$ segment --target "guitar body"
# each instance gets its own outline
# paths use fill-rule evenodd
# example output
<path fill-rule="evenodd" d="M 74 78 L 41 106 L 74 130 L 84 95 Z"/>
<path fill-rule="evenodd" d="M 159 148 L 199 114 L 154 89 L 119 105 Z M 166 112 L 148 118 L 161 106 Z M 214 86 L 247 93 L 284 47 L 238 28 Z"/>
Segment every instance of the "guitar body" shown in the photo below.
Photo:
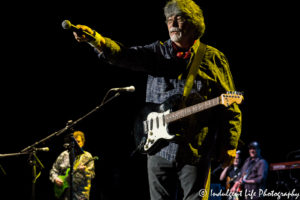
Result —
<path fill-rule="evenodd" d="M 69 182 L 69 178 L 70 168 L 66 168 L 68 169 L 66 170 L 65 175 L 58 176 L 58 178 L 59 178 L 63 181 L 63 185 L 61 186 L 57 186 L 59 185 L 54 184 L 54 194 L 56 198 L 60 198 L 62 194 L 63 194 L 66 189 L 70 187 Z M 90 159 L 82 165 L 86 166 L 89 162 L 90 162 L 94 160 L 98 160 L 100 158 L 97 156 L 95 156 L 91 158 Z M 73 175 L 79 171 L 77 169 L 73 171 Z"/>
<path fill-rule="evenodd" d="M 65 190 L 66 189 L 70 186 L 69 185 L 68 180 L 70 169 L 69 167 L 66 171 L 65 175 L 57 176 L 63 181 L 63 185 L 61 186 L 57 186 L 59 185 L 54 184 L 54 191 L 55 197 L 60 198 L 58 197 L 62 197 L 61 196 Z"/>
<path fill-rule="evenodd" d="M 164 116 L 170 113 L 174 110 L 179 110 L 182 100 L 182 95 L 174 95 L 162 104 L 148 103 L 142 110 L 138 115 L 135 122 L 134 127 L 133 133 L 135 138 L 135 142 L 138 148 L 141 153 L 150 153 L 155 151 L 158 146 L 162 146 L 164 142 L 169 141 L 175 138 L 176 130 L 180 129 L 180 123 L 166 123 Z"/>
<path fill-rule="evenodd" d="M 230 189 L 230 185 L 231 179 L 228 175 L 226 178 L 226 188 L 225 186 L 226 190 L 229 190 Z"/>
<path fill-rule="evenodd" d="M 157 150 L 157 146 L 162 146 L 161 143 L 167 142 L 174 139 L 177 133 L 184 134 L 182 127 L 186 127 L 182 124 L 186 123 L 186 117 L 190 116 L 199 112 L 203 111 L 221 104 L 227 107 L 233 103 L 241 103 L 243 96 L 235 92 L 233 93 L 229 93 L 223 94 L 218 97 L 198 103 L 193 104 L 198 100 L 194 98 L 190 98 L 191 101 L 186 103 L 191 106 L 186 107 L 183 101 L 182 95 L 176 95 L 172 96 L 162 104 L 148 104 L 137 117 L 134 125 L 133 134 L 135 138 L 135 142 L 137 146 L 137 150 L 142 153 L 152 153 Z M 210 118 L 207 116 L 203 118 L 206 119 Z"/>

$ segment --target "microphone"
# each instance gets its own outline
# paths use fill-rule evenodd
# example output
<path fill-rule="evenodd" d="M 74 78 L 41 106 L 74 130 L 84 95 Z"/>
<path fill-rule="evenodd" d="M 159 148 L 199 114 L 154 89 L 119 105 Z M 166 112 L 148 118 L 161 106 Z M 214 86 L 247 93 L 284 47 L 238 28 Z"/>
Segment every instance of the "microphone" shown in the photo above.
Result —
<path fill-rule="evenodd" d="M 89 32 L 85 31 L 80 28 L 79 28 L 74 25 L 68 20 L 64 20 L 62 23 L 62 25 L 63 29 L 70 30 L 77 33 L 81 35 L 84 35 L 82 34 L 86 35 L 87 38 L 93 41 L 97 39 L 93 36 L 95 35 L 90 34 Z"/>
<path fill-rule="evenodd" d="M 119 91 L 134 92 L 135 91 L 135 87 L 133 86 L 128 86 L 128 87 L 114 88 L 110 89 L 113 91 Z"/>
<path fill-rule="evenodd" d="M 49 147 L 43 147 L 41 148 L 34 148 L 35 151 L 41 151 L 48 152 L 50 150 Z"/>

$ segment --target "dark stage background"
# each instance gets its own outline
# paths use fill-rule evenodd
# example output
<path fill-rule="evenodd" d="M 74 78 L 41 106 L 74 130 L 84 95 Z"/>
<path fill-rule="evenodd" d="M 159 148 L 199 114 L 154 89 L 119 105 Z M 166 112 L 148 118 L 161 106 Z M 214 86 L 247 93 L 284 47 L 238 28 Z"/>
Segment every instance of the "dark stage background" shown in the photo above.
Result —
<path fill-rule="evenodd" d="M 62 29 L 61 24 L 66 18 L 75 24 L 85 24 L 95 29 L 100 33 L 128 45 L 143 45 L 158 40 L 165 41 L 168 37 L 162 9 L 166 1 L 111 1 L 89 1 L 85 3 L 72 2 L 56 3 L 49 1 L 37 3 L 10 3 L 2 7 L 1 22 L 1 94 L 1 137 L 0 154 L 15 153 L 65 127 L 68 120 L 76 120 L 100 104 L 105 94 L 111 88 L 133 85 L 137 88 L 135 93 L 125 93 L 79 123 L 75 128 L 86 133 L 86 150 L 101 158 L 96 163 L 96 177 L 93 182 L 91 199 L 147 199 L 148 195 L 145 157 L 140 155 L 130 156 L 134 146 L 131 130 L 135 115 L 143 107 L 146 76 L 140 73 L 132 72 L 107 65 L 98 59 L 96 55 L 88 45 L 77 43 L 70 32 Z M 257 1 L 232 1 L 228 2 L 212 1 L 201 1 L 200 5 L 204 11 L 207 29 L 202 41 L 215 47 L 224 52 L 230 63 L 237 90 L 244 92 L 245 100 L 241 106 L 243 113 L 243 125 L 240 148 L 243 152 L 243 159 L 248 156 L 246 144 L 254 140 L 261 143 L 263 155 L 269 163 L 297 160 L 292 152 L 300 149 L 298 134 L 298 115 L 299 110 L 298 95 L 299 82 L 298 69 L 299 24 L 293 11 L 294 5 L 280 1 L 262 4 Z M 31 193 L 32 168 L 29 164 L 27 155 L 0 158 L 0 163 L 7 173 L 5 177 L 0 170 L 1 194 L 7 194 L 10 199 L 30 199 Z M 50 147 L 50 152 L 38 152 L 37 156 L 45 167 L 36 183 L 36 199 L 53 199 L 53 186 L 49 180 L 49 172 L 55 159 L 63 149 L 64 134 L 39 145 Z M 277 173 L 269 172 L 269 188 L 276 188 Z M 290 172 L 299 179 L 299 169 Z M 288 177 L 289 173 L 284 171 L 283 178 Z"/>

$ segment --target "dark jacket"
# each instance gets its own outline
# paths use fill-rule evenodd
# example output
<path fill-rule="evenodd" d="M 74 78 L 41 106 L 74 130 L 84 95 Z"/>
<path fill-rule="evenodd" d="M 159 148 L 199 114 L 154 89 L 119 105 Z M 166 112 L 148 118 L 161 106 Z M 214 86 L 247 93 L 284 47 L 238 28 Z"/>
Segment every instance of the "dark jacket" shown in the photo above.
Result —
<path fill-rule="evenodd" d="M 159 88 L 167 88 L 168 80 L 178 80 L 178 77 L 185 77 L 189 70 L 188 66 L 189 60 L 184 60 L 176 57 L 176 53 L 170 40 L 163 43 L 158 41 L 148 45 L 142 46 L 126 47 L 119 43 L 105 37 L 106 42 L 106 46 L 99 55 L 100 58 L 105 59 L 108 63 L 136 71 L 144 72 L 150 76 L 153 80 L 162 79 L 166 81 L 159 82 L 160 86 L 154 81 L 147 86 L 147 92 L 146 101 L 150 102 L 155 100 L 160 95 L 166 95 L 169 91 L 159 91 L 153 90 L 153 86 L 159 86 Z M 183 137 L 186 145 L 189 150 L 188 154 L 196 161 L 210 152 L 214 153 L 215 157 L 221 161 L 225 153 L 229 150 L 236 149 L 241 132 L 241 112 L 237 104 L 234 103 L 227 107 L 220 106 L 199 117 L 197 115 L 191 116 L 197 120 L 190 120 L 189 125 Z M 195 81 L 196 89 L 199 98 L 197 101 L 203 101 L 217 97 L 228 91 L 235 91 L 233 79 L 230 71 L 228 62 L 224 54 L 212 46 L 207 45 L 206 51 L 203 60 L 198 66 L 197 76 Z M 194 55 L 193 46 L 191 49 L 191 60 Z M 196 88 L 200 83 L 201 87 Z M 159 101 L 154 103 L 160 103 Z"/>

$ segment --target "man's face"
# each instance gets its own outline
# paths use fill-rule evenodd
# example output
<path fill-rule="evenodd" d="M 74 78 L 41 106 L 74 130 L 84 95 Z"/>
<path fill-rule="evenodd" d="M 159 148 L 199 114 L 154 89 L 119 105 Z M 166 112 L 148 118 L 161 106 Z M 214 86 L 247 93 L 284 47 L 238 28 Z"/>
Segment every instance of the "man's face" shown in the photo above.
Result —
<path fill-rule="evenodd" d="M 254 158 L 258 156 L 259 150 L 253 147 L 250 147 L 249 150 L 249 154 L 251 158 Z"/>
<path fill-rule="evenodd" d="M 82 148 L 84 144 L 81 136 L 79 136 L 75 137 L 75 138 L 77 142 L 80 147 L 81 148 Z"/>
<path fill-rule="evenodd" d="M 175 15 L 168 17 L 166 22 L 168 27 L 169 35 L 172 41 L 176 43 L 185 43 L 190 41 L 193 40 L 193 33 L 192 24 L 184 17 L 180 15 Z"/>
<path fill-rule="evenodd" d="M 240 158 L 239 154 L 236 154 L 236 156 L 233 163 L 234 166 L 238 166 L 240 162 Z"/>

